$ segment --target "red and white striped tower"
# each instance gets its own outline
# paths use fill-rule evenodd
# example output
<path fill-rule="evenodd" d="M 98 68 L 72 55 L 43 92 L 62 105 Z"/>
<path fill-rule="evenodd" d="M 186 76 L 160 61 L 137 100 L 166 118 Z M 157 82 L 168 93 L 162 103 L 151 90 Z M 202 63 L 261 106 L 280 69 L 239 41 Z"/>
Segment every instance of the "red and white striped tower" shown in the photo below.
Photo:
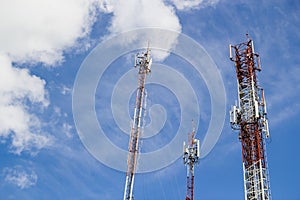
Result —
<path fill-rule="evenodd" d="M 128 166 L 126 174 L 126 180 L 124 194 L 124 200 L 133 200 L 133 192 L 134 178 L 137 160 L 137 158 L 139 151 L 139 138 L 142 133 L 144 129 L 144 120 L 146 112 L 146 98 L 145 85 L 146 75 L 151 72 L 150 67 L 151 69 L 152 60 L 150 56 L 150 51 L 149 47 L 145 53 L 137 54 L 135 58 L 135 67 L 139 69 L 138 76 L 138 86 L 136 96 L 135 108 L 134 113 L 133 122 L 130 137 L 128 152 L 128 156 L 127 163 L 128 161 Z"/>
<path fill-rule="evenodd" d="M 194 168 L 195 164 L 198 164 L 200 156 L 200 143 L 198 139 L 195 139 L 195 133 L 194 122 L 193 124 L 193 128 L 192 133 L 188 135 L 188 144 L 186 145 L 184 141 L 183 148 L 183 159 L 184 163 L 187 167 L 187 192 L 185 200 L 194 200 Z"/>
<path fill-rule="evenodd" d="M 239 136 L 242 146 L 242 154 L 244 177 L 244 188 L 245 200 L 270 200 L 271 196 L 269 184 L 269 176 L 267 166 L 265 139 L 269 137 L 269 133 L 267 116 L 266 103 L 263 88 L 258 84 L 257 73 L 261 71 L 259 56 L 255 51 L 254 48 L 253 40 L 249 38 L 247 33 L 247 38 L 245 42 L 235 45 L 230 45 L 230 58 L 235 64 L 237 78 L 238 92 L 238 105 L 232 106 L 230 113 L 230 122 L 232 129 L 239 130 Z"/>

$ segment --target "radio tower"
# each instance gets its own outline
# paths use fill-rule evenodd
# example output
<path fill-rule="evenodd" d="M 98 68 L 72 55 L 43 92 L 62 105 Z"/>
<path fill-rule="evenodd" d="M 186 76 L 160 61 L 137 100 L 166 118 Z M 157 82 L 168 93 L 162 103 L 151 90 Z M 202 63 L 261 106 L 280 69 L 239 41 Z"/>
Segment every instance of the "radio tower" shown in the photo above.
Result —
<path fill-rule="evenodd" d="M 271 196 L 269 184 L 269 176 L 267 166 L 267 158 L 265 150 L 265 139 L 269 137 L 268 122 L 267 117 L 266 104 L 264 96 L 264 90 L 259 85 L 257 78 L 257 72 L 261 71 L 259 56 L 255 51 L 252 39 L 249 38 L 247 33 L 247 38 L 246 42 L 235 45 L 230 45 L 230 58 L 235 64 L 237 77 L 238 93 L 238 105 L 232 106 L 230 113 L 230 123 L 233 130 L 239 130 L 239 136 L 242 146 L 242 154 L 244 178 L 244 188 L 245 200 L 270 200 Z"/>
<path fill-rule="evenodd" d="M 137 161 L 137 157 L 139 152 L 139 137 L 142 133 L 144 128 L 144 119 L 146 112 L 146 98 L 145 85 L 146 75 L 151 72 L 150 67 L 151 69 L 152 60 L 150 57 L 150 51 L 149 46 L 145 53 L 137 54 L 135 58 L 135 62 L 134 66 L 139 69 L 138 74 L 138 86 L 136 96 L 135 108 L 134 113 L 133 122 L 130 137 L 128 152 L 128 166 L 126 174 L 126 180 L 124 194 L 124 200 L 133 200 L 133 190 L 135 170 Z"/>
<path fill-rule="evenodd" d="M 183 159 L 184 163 L 187 167 L 187 192 L 185 200 L 194 200 L 194 168 L 195 164 L 198 164 L 200 156 L 200 150 L 199 152 L 200 147 L 200 143 L 199 140 L 195 139 L 195 133 L 194 122 L 193 125 L 193 129 L 191 134 L 188 134 L 188 143 L 187 147 L 184 141 L 183 148 Z"/>

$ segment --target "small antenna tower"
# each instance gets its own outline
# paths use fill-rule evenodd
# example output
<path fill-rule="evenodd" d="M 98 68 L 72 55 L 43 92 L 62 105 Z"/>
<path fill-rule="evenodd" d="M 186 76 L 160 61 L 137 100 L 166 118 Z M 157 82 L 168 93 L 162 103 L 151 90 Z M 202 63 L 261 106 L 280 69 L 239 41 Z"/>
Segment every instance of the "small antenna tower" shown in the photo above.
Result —
<path fill-rule="evenodd" d="M 195 139 L 195 132 L 194 121 L 192 121 L 192 127 L 193 125 L 192 133 L 190 134 L 188 134 L 188 142 L 187 146 L 185 142 L 184 141 L 183 148 L 183 159 L 184 163 L 187 167 L 187 189 L 186 200 L 194 200 L 194 166 L 199 163 L 200 153 L 200 141 L 197 139 Z"/>

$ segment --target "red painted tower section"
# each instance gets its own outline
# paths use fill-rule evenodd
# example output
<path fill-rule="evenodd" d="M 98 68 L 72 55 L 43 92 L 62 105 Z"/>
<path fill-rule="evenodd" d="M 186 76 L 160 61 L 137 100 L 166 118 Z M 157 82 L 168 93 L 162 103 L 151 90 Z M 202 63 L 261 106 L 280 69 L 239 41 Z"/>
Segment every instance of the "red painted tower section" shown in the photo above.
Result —
<path fill-rule="evenodd" d="M 245 42 L 235 45 L 230 45 L 230 58 L 235 64 L 238 89 L 238 105 L 233 106 L 230 112 L 230 122 L 233 129 L 239 131 L 239 136 L 242 146 L 242 154 L 244 177 L 245 200 L 270 200 L 271 198 L 269 183 L 269 176 L 267 168 L 267 160 L 265 148 L 265 139 L 269 137 L 268 123 L 265 98 L 263 88 L 258 84 L 257 72 L 261 71 L 259 56 L 255 51 L 253 42 L 254 41 L 247 36 L 247 40 Z"/>
<path fill-rule="evenodd" d="M 188 135 L 188 142 L 187 147 L 185 143 L 184 144 L 183 150 L 184 152 L 183 157 L 184 163 L 187 167 L 187 189 L 186 200 L 194 200 L 194 168 L 195 164 L 198 164 L 200 156 L 200 144 L 199 140 L 195 139 L 195 133 L 194 124 L 192 133 Z"/>
<path fill-rule="evenodd" d="M 129 144 L 128 151 L 128 156 L 127 163 L 128 161 L 128 166 L 126 174 L 126 180 L 124 194 L 124 200 L 133 200 L 133 194 L 134 178 L 139 148 L 139 138 L 142 133 L 144 129 L 144 119 L 146 112 L 146 96 L 145 87 L 146 75 L 151 72 L 150 67 L 151 69 L 152 60 L 150 56 L 150 50 L 149 47 L 145 53 L 137 54 L 135 58 L 135 67 L 139 69 L 138 74 L 138 86 L 136 96 L 135 108 L 134 112 L 133 123 L 131 131 Z"/>

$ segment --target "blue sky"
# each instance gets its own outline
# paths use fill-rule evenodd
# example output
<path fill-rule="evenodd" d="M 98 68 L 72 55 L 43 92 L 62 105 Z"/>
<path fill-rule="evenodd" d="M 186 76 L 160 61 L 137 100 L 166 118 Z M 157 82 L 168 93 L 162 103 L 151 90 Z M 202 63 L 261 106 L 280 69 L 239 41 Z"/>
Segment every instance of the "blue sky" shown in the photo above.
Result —
<path fill-rule="evenodd" d="M 243 42 L 247 32 L 254 39 L 256 52 L 260 53 L 262 68 L 258 78 L 261 86 L 265 89 L 271 138 L 267 143 L 267 151 L 272 195 L 274 199 L 300 200 L 300 192 L 297 187 L 297 182 L 300 178 L 300 160 L 297 147 L 300 137 L 297 130 L 300 116 L 299 92 L 300 88 L 300 68 L 297 56 L 300 44 L 300 3 L 296 0 L 283 1 L 279 0 L 269 1 L 190 0 L 186 1 L 171 0 L 137 1 L 132 0 L 122 2 L 105 0 L 49 1 L 26 1 L 14 0 L 0 3 L 0 158 L 0 199 L 122 199 L 125 181 L 125 173 L 114 169 L 97 160 L 85 147 L 78 135 L 74 120 L 72 106 L 72 93 L 77 74 L 83 62 L 98 44 L 125 31 L 139 28 L 156 27 L 171 30 L 187 35 L 204 48 L 218 68 L 224 84 L 226 95 L 226 116 L 221 135 L 212 151 L 201 159 L 195 170 L 195 199 L 243 199 L 243 180 L 241 154 L 241 147 L 237 133 L 230 130 L 228 111 L 236 99 L 237 93 L 234 67 L 228 56 L 228 45 Z M 184 94 L 189 97 L 188 93 L 176 93 L 168 86 L 152 83 L 157 77 L 158 63 L 166 65 L 178 72 L 182 78 L 189 81 L 198 102 L 200 111 L 197 136 L 202 142 L 211 120 L 211 108 L 210 92 L 203 77 L 185 59 L 172 54 L 172 45 L 176 43 L 176 37 L 163 41 L 171 53 L 153 51 L 154 63 L 152 73 L 147 79 L 148 107 L 153 109 L 147 112 L 145 132 L 157 131 L 154 136 L 143 140 L 142 152 L 148 152 L 162 148 L 175 137 L 180 126 L 180 118 L 184 110 L 180 110 L 180 104 L 186 103 L 176 98 Z M 115 114 L 125 118 L 117 119 L 110 109 L 112 92 L 119 79 L 132 68 L 135 50 L 120 56 L 107 67 L 95 91 L 95 109 L 98 120 L 108 138 L 121 149 L 126 150 L 129 136 L 123 130 L 130 129 L 130 120 L 127 113 L 133 114 L 134 94 L 130 92 L 126 99 L 129 103 Z M 136 175 L 134 191 L 135 199 L 184 199 L 186 190 L 186 170 L 180 158 L 161 170 Z M 125 91 L 131 91 L 130 85 L 137 83 L 136 70 L 124 78 L 131 81 L 128 85 L 120 84 Z M 163 35 L 150 35 L 153 39 L 153 43 L 161 42 Z M 138 35 L 132 38 L 138 43 L 145 42 Z M 123 41 L 122 46 L 130 45 L 130 41 Z M 123 124 L 120 128 L 116 120 L 121 120 Z M 186 126 L 184 134 L 192 131 Z M 197 112 L 189 109 L 190 116 Z M 177 88 L 183 85 L 173 83 Z M 165 158 L 173 152 L 166 152 Z M 155 161 L 163 160 L 163 156 Z M 118 162 L 125 163 L 121 158 Z M 188 98 L 183 101 L 193 101 Z M 183 119 L 189 123 L 190 119 Z"/>

